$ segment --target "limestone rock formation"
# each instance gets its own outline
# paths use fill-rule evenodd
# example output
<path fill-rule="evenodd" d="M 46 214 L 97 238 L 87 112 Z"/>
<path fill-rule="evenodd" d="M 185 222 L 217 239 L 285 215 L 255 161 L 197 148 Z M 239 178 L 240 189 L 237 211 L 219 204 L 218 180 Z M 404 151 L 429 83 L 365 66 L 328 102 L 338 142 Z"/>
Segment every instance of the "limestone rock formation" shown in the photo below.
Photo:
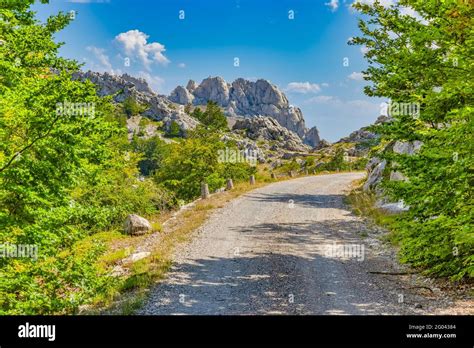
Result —
<path fill-rule="evenodd" d="M 186 86 L 186 89 L 191 93 L 195 92 L 194 91 L 197 87 L 197 85 L 195 81 L 193 80 L 189 80 Z"/>
<path fill-rule="evenodd" d="M 378 190 L 377 189 L 378 184 L 382 181 L 384 171 L 387 163 L 386 160 L 382 160 L 376 157 L 372 157 L 367 164 L 366 168 L 368 175 L 367 179 L 363 186 L 364 191 Z"/>
<path fill-rule="evenodd" d="M 194 103 L 196 105 L 201 105 L 205 104 L 210 100 L 216 102 L 219 106 L 226 107 L 229 102 L 229 87 L 227 83 L 220 77 L 211 77 L 204 79 L 201 83 L 193 92 L 194 98 L 195 96 Z"/>
<path fill-rule="evenodd" d="M 245 117 L 266 116 L 277 120 L 280 125 L 297 134 L 304 142 L 312 147 L 316 146 L 320 139 L 318 130 L 314 127 L 308 130 L 305 126 L 305 123 L 301 109 L 290 105 L 284 93 L 280 91 L 277 87 L 266 80 L 260 79 L 254 82 L 240 78 L 229 84 L 220 77 L 208 77 L 198 85 L 190 79 L 185 90 L 194 96 L 192 103 L 195 105 L 203 105 L 210 101 L 216 102 L 219 106 L 223 107 L 226 115 L 230 117 L 242 116 Z M 180 89 L 185 89 L 181 87 L 178 91 L 175 89 L 169 99 L 180 104 L 186 104 L 191 99 Z"/>
<path fill-rule="evenodd" d="M 315 146 L 313 150 L 315 151 L 323 149 L 331 146 L 331 143 L 324 139 L 321 139 L 318 144 Z"/>
<path fill-rule="evenodd" d="M 421 147 L 423 143 L 420 141 L 407 142 L 401 141 L 396 141 L 393 145 L 393 152 L 394 152 L 398 154 L 403 154 L 412 155 L 416 153 Z"/>
<path fill-rule="evenodd" d="M 171 93 L 169 99 L 173 102 L 184 105 L 192 103 L 194 99 L 194 96 L 185 88 L 181 86 L 177 86 Z"/>
<path fill-rule="evenodd" d="M 348 136 L 340 139 L 337 143 L 346 143 L 351 142 L 360 143 L 370 141 L 370 140 L 378 138 L 379 136 L 373 132 L 369 130 L 369 127 L 363 127 L 353 132 Z M 378 124 L 390 121 L 392 119 L 389 117 L 381 115 L 377 119 L 374 123 L 374 124 Z"/>
<path fill-rule="evenodd" d="M 315 127 L 313 127 L 311 128 L 305 132 L 303 140 L 305 144 L 306 144 L 314 148 L 315 146 L 316 148 L 321 141 L 318 129 Z"/>
<path fill-rule="evenodd" d="M 244 118 L 236 121 L 232 130 L 237 130 L 242 129 L 246 131 L 246 136 L 251 139 L 256 140 L 265 140 L 274 142 L 275 149 L 280 148 L 292 151 L 307 152 L 311 149 L 309 146 L 304 144 L 301 138 L 297 136 L 297 134 L 280 125 L 276 120 L 270 117 L 257 116 L 250 118 Z"/>
<path fill-rule="evenodd" d="M 175 105 L 166 97 L 153 92 L 144 79 L 138 79 L 125 74 L 121 76 L 107 73 L 89 72 L 78 72 L 73 77 L 82 80 L 89 80 L 97 86 L 97 92 L 99 96 L 113 95 L 113 100 L 118 103 L 123 102 L 130 97 L 134 99 L 139 103 L 148 107 L 141 115 L 157 121 L 163 121 L 165 127 L 169 127 L 173 120 L 180 126 L 183 135 L 189 130 L 195 128 L 199 122 L 181 111 L 176 109 Z"/>
<path fill-rule="evenodd" d="M 380 191 L 377 187 L 382 180 L 385 168 L 390 168 L 390 173 L 388 177 L 390 181 L 399 181 L 408 180 L 407 176 L 396 170 L 396 163 L 390 163 L 387 167 L 387 161 L 383 159 L 383 161 L 376 157 L 372 157 L 369 161 L 366 167 L 368 174 L 367 180 L 363 187 L 365 191 L 374 190 L 380 193 Z M 383 151 L 392 151 L 398 154 L 403 154 L 411 156 L 415 154 L 420 148 L 424 144 L 420 141 L 407 142 L 403 141 L 395 141 L 395 142 L 387 145 Z"/>

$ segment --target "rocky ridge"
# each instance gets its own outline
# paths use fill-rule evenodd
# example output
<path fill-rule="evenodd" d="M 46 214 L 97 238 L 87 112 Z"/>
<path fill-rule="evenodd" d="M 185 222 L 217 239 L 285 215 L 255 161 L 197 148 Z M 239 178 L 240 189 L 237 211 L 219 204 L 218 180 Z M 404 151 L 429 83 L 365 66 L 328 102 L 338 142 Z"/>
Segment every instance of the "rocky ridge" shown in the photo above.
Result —
<path fill-rule="evenodd" d="M 254 140 L 264 140 L 268 141 L 272 144 L 270 149 L 273 150 L 283 149 L 291 151 L 304 152 L 310 152 L 311 147 L 303 143 L 303 141 L 293 132 L 282 126 L 274 119 L 270 117 L 258 116 L 250 118 L 244 118 L 237 120 L 233 127 L 233 130 L 244 130 L 247 138 Z"/>
<path fill-rule="evenodd" d="M 319 133 L 316 127 L 309 129 L 305 127 L 305 122 L 300 108 L 290 105 L 288 100 L 284 93 L 280 91 L 277 87 L 266 80 L 260 79 L 254 82 L 241 78 L 237 79 L 230 84 L 220 77 L 208 77 L 198 85 L 191 79 L 185 88 L 181 86 L 176 87 L 171 93 L 169 99 L 175 103 L 182 104 L 204 105 L 209 101 L 213 101 L 223 108 L 226 115 L 233 117 L 239 116 L 248 117 L 264 116 L 273 118 L 282 126 L 296 133 L 308 146 L 315 147 L 320 141 Z"/>
<path fill-rule="evenodd" d="M 146 110 L 141 115 L 151 119 L 163 122 L 165 129 L 169 129 L 173 121 L 177 123 L 184 135 L 189 130 L 194 128 L 200 123 L 182 111 L 177 109 L 175 105 L 165 96 L 154 93 L 145 80 L 140 78 L 136 78 L 126 74 L 121 76 L 105 73 L 101 73 L 88 71 L 88 72 L 75 73 L 74 77 L 81 80 L 89 80 L 98 87 L 97 92 L 99 96 L 113 96 L 113 100 L 118 103 L 122 103 L 128 98 L 133 98 L 139 103 L 146 106 Z"/>
<path fill-rule="evenodd" d="M 300 109 L 290 106 L 286 96 L 267 80 L 260 80 L 253 82 L 242 79 L 237 79 L 231 84 L 226 83 L 222 78 L 218 77 L 204 79 L 198 86 L 192 79 L 187 83 L 186 87 L 179 86 L 175 88 L 169 97 L 157 94 L 152 90 L 144 79 L 135 77 L 125 74 L 120 76 L 107 73 L 101 73 L 88 71 L 75 74 L 75 78 L 83 80 L 89 80 L 97 86 L 98 96 L 111 96 L 115 102 L 122 103 L 130 97 L 146 108 L 135 121 L 133 117 L 126 121 L 131 134 L 143 133 L 146 138 L 158 133 L 157 126 L 148 125 L 144 130 L 139 127 L 140 117 L 162 122 L 165 130 L 169 130 L 173 121 L 180 127 L 182 135 L 185 136 L 187 131 L 196 127 L 200 122 L 184 111 L 183 105 L 191 104 L 195 106 L 206 104 L 210 99 L 222 107 L 232 124 L 230 128 L 240 140 L 242 147 L 283 153 L 288 151 L 295 152 L 309 152 L 312 148 L 320 143 L 319 133 L 316 127 L 309 129 L 305 128 L 303 116 Z M 266 156 L 261 152 L 259 158 L 262 159 Z"/>

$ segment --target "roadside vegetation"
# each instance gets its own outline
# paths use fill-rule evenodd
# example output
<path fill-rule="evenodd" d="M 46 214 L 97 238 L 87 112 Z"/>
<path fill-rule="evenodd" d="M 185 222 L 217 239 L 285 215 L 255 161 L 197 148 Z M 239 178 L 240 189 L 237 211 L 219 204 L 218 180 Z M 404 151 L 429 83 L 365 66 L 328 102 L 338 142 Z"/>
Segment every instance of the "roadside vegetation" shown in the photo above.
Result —
<path fill-rule="evenodd" d="M 161 229 L 157 216 L 162 216 L 199 196 L 200 182 L 207 182 L 211 190 L 222 187 L 228 177 L 237 182 L 246 181 L 255 168 L 245 163 L 219 163 L 217 150 L 224 145 L 219 140 L 225 118 L 215 105 L 208 105 L 206 111 L 196 111 L 204 125 L 184 139 L 168 143 L 157 137 L 145 139 L 136 137 L 130 142 L 127 137 L 126 119 L 143 112 L 143 107 L 130 97 L 121 104 L 113 104 L 109 97 L 101 98 L 96 95 L 96 88 L 92 83 L 73 79 L 71 75 L 81 67 L 77 62 L 59 57 L 57 53 L 60 46 L 52 38 L 71 21 L 69 14 L 60 13 L 41 24 L 29 8 L 34 0 L 3 2 L 0 11 L 0 165 L 0 242 L 2 250 L 20 245 L 33 245 L 37 247 L 37 257 L 0 257 L 0 314 L 58 314 L 77 313 L 82 306 L 110 299 L 118 292 L 143 282 L 144 270 L 136 270 L 133 277 L 123 279 L 111 275 L 111 266 L 128 254 L 123 250 L 110 248 L 119 241 L 130 237 L 123 235 L 122 226 L 127 214 L 138 214 L 152 219 L 155 232 Z M 170 127 L 170 136 L 180 136 L 174 127 Z M 71 103 L 80 104 L 80 109 L 70 108 Z M 167 263 L 161 260 L 157 267 L 161 269 Z M 133 266 L 140 269 L 142 263 Z"/>
<path fill-rule="evenodd" d="M 371 66 L 364 73 L 365 79 L 372 83 L 364 89 L 367 95 L 387 98 L 391 106 L 407 105 L 416 106 L 416 113 L 403 112 L 402 108 L 389 108 L 392 121 L 373 126 L 373 130 L 381 135 L 381 143 L 392 144 L 397 141 L 411 142 L 420 141 L 422 145 L 419 151 L 413 154 L 397 154 L 385 147 L 374 155 L 387 161 L 387 167 L 404 175 L 406 179 L 397 181 L 383 180 L 384 192 L 395 201 L 402 201 L 411 209 L 397 217 L 392 225 L 394 236 L 400 246 L 400 260 L 422 270 L 427 274 L 448 277 L 455 280 L 474 277 L 474 119 L 473 115 L 474 27 L 474 8 L 469 1 L 441 1 L 400 0 L 394 7 L 389 8 L 376 3 L 370 6 L 361 2 L 353 5 L 366 16 L 359 25 L 363 36 L 352 39 L 352 44 L 364 45 L 367 49 L 365 55 Z M 402 6 L 409 6 L 416 11 L 416 16 L 405 14 Z"/>

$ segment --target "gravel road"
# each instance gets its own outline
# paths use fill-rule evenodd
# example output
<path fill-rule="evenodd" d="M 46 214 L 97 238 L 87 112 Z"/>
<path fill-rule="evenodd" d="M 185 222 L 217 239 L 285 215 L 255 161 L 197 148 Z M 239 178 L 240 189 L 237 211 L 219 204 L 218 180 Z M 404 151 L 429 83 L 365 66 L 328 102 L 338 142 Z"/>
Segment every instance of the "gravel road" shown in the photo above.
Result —
<path fill-rule="evenodd" d="M 397 284 L 387 283 L 386 278 L 367 271 L 393 271 L 393 264 L 380 256 L 373 246 L 373 239 L 366 238 L 370 229 L 361 219 L 353 215 L 343 203 L 344 194 L 352 181 L 362 178 L 364 173 L 343 173 L 327 175 L 311 176 L 272 184 L 252 191 L 228 203 L 222 208 L 215 211 L 208 220 L 197 232 L 193 240 L 176 252 L 174 265 L 165 279 L 151 289 L 149 299 L 137 314 L 167 315 L 171 314 L 214 315 L 245 314 L 348 314 L 352 315 L 377 314 L 422 314 L 410 304 L 400 302 L 400 290 L 396 290 Z"/>

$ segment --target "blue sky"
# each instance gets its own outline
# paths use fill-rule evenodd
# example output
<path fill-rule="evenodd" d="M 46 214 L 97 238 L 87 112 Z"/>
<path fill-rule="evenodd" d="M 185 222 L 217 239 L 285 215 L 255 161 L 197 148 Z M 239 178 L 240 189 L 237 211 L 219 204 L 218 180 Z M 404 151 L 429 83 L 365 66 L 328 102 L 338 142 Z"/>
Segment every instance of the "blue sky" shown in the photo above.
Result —
<path fill-rule="evenodd" d="M 251 79 L 266 78 L 285 92 L 291 104 L 301 108 L 308 126 L 318 126 L 322 138 L 333 141 L 373 122 L 379 114 L 381 100 L 367 97 L 363 93 L 363 86 L 368 83 L 362 79 L 361 71 L 367 67 L 361 47 L 347 45 L 348 38 L 358 35 L 357 19 L 361 16 L 349 7 L 354 0 L 146 0 L 52 0 L 49 5 L 34 5 L 41 20 L 59 11 L 75 11 L 75 20 L 57 36 L 57 40 L 66 42 L 59 53 L 63 56 L 85 63 L 85 69 L 129 74 L 146 78 L 158 93 L 167 94 L 178 85 L 185 85 L 190 78 L 198 82 L 209 76 L 222 76 L 228 83 L 239 77 Z"/>

